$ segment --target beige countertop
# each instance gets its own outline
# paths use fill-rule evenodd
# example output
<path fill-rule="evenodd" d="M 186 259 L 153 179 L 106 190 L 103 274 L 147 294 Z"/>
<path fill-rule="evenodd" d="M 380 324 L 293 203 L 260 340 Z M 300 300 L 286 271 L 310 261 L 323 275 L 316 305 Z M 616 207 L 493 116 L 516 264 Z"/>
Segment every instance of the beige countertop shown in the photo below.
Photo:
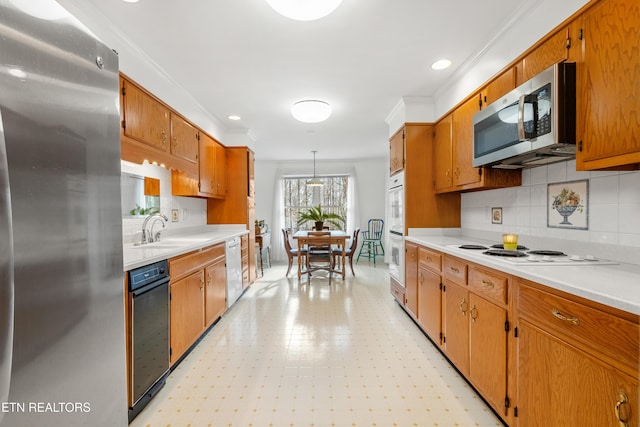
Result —
<path fill-rule="evenodd" d="M 160 242 L 142 245 L 126 244 L 123 247 L 123 257 L 124 271 L 128 271 L 139 267 L 187 253 L 208 246 L 227 241 L 231 238 L 248 234 L 248 230 L 237 227 L 221 227 L 213 225 L 214 226 L 204 226 L 167 236 L 162 238 Z"/>
<path fill-rule="evenodd" d="M 482 251 L 461 249 L 456 246 L 463 244 L 479 244 L 489 246 L 497 242 L 462 236 L 426 235 L 406 236 L 407 240 L 444 253 L 542 284 L 546 286 L 635 314 L 640 315 L 640 265 L 624 263 L 593 265 L 588 265 L 577 262 L 573 265 L 510 265 L 499 259 L 481 253 Z"/>

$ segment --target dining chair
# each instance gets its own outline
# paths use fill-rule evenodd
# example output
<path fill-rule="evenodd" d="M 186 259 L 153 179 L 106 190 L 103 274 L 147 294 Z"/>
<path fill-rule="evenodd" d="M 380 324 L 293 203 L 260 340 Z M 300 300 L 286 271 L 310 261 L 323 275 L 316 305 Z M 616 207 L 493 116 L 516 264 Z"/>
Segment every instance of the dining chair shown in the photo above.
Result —
<path fill-rule="evenodd" d="M 288 257 L 288 268 L 286 274 L 287 277 L 290 272 L 292 266 L 294 258 L 301 256 L 305 257 L 305 250 L 298 248 L 293 248 L 290 243 L 289 234 L 288 230 L 283 228 L 282 230 L 285 249 Z"/>
<path fill-rule="evenodd" d="M 383 219 L 368 219 L 368 229 L 362 232 L 362 244 L 356 261 L 357 263 L 362 255 L 370 260 L 373 259 L 374 267 L 376 263 L 376 255 L 384 255 L 384 248 L 382 242 L 384 223 Z M 380 248 L 380 252 L 378 252 L 378 247 Z"/>
<path fill-rule="evenodd" d="M 299 241 L 306 243 L 305 269 L 309 281 L 311 278 L 311 273 L 320 270 L 328 271 L 329 275 L 329 284 L 331 284 L 332 274 L 335 271 L 334 266 L 334 259 L 331 247 L 332 241 L 330 232 L 309 232 L 306 238 Z"/>
<path fill-rule="evenodd" d="M 352 239 L 351 244 L 349 248 L 345 248 L 344 253 L 345 251 L 345 255 L 349 260 L 349 264 L 353 275 L 355 276 L 353 265 L 353 257 L 358 245 L 358 237 L 360 232 L 360 228 L 355 228 Z M 334 265 L 336 265 L 338 257 L 342 257 L 342 252 L 341 248 L 337 247 L 333 247 L 332 251 L 334 259 Z"/>

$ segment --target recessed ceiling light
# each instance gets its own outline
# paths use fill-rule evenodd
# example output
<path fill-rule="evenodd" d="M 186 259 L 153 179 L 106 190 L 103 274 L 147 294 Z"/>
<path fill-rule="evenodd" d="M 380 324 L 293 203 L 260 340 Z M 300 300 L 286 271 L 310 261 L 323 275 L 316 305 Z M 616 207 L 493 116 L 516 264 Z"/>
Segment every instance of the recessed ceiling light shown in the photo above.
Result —
<path fill-rule="evenodd" d="M 442 70 L 447 68 L 451 65 L 451 61 L 447 59 L 442 59 L 437 61 L 432 64 L 431 68 L 435 70 Z"/>
<path fill-rule="evenodd" d="M 241 119 L 241 117 L 237 115 L 230 115 L 227 117 L 230 121 L 231 120 L 237 121 Z"/>
<path fill-rule="evenodd" d="M 136 3 L 140 1 L 141 0 L 121 0 L 128 3 Z"/>
<path fill-rule="evenodd" d="M 322 18 L 330 14 L 341 4 L 342 0 L 266 0 L 270 7 L 280 14 L 290 19 L 302 21 L 310 21 Z"/>
<path fill-rule="evenodd" d="M 327 102 L 316 100 L 303 100 L 295 103 L 291 108 L 292 115 L 299 121 L 307 123 L 315 123 L 325 121 L 331 114 L 332 108 Z"/>

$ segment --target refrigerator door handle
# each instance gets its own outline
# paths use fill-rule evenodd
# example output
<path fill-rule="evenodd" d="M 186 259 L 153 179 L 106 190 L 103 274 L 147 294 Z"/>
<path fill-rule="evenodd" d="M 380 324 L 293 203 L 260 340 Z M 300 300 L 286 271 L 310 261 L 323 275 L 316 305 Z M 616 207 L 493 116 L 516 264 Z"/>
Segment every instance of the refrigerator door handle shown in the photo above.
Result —
<path fill-rule="evenodd" d="M 9 182 L 8 165 L 2 114 L 0 109 L 0 235 L 4 236 L 0 240 L 0 402 L 8 402 L 11 374 L 13 346 L 14 312 L 14 260 L 11 198 Z M 4 413 L 0 412 L 0 422 Z"/>

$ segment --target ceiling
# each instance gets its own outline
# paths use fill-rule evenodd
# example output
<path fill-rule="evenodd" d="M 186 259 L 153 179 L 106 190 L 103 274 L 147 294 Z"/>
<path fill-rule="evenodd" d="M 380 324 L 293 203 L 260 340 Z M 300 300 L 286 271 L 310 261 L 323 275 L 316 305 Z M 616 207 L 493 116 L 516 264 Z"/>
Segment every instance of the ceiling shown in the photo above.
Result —
<path fill-rule="evenodd" d="M 120 33 L 140 49 L 171 78 L 229 130 L 238 129 L 253 136 L 257 159 L 311 159 L 311 150 L 318 150 L 317 160 L 383 157 L 387 155 L 389 130 L 385 119 L 403 97 L 433 97 L 454 78 L 456 70 L 480 52 L 516 14 L 526 0 L 462 0 L 456 1 L 414 0 L 345 0 L 335 12 L 320 20 L 304 22 L 287 19 L 270 8 L 264 0 L 192 0 L 185 2 L 170 0 L 145 0 L 132 4 L 117 0 L 84 0 Z M 321 99 L 333 105 L 332 116 L 324 123 L 308 124 L 298 122 L 290 115 L 290 105 L 302 99 Z M 429 68 L 434 61 L 447 57 L 454 64 L 443 72 Z M 231 113 L 242 117 L 236 122 L 226 119 Z"/>

